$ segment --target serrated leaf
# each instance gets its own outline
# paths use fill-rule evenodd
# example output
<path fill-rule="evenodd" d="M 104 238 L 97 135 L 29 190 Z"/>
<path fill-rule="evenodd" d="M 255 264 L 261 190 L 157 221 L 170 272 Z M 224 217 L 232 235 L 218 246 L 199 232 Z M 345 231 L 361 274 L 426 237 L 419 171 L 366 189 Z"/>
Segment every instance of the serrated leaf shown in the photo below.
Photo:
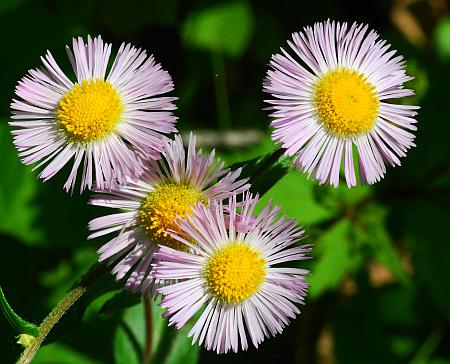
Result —
<path fill-rule="evenodd" d="M 230 56 L 236 57 L 240 55 L 246 48 L 250 40 L 253 30 L 253 16 L 250 5 L 243 1 L 224 3 L 191 14 L 184 23 L 182 32 L 185 42 L 195 47 L 215 51 L 220 51 Z"/>

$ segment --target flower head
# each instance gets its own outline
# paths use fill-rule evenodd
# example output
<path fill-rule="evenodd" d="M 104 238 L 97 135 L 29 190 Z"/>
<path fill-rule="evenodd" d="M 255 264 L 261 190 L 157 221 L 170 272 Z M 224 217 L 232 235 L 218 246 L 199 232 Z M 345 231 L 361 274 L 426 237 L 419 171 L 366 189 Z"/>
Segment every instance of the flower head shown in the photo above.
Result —
<path fill-rule="evenodd" d="M 20 80 L 16 88 L 16 96 L 11 105 L 13 115 L 11 124 L 13 128 L 14 141 L 24 164 L 38 163 L 36 168 L 45 166 L 39 176 L 45 180 L 50 179 L 72 159 L 74 160 L 72 169 L 65 185 L 65 190 L 73 190 L 77 177 L 78 170 L 82 164 L 81 191 L 92 188 L 94 178 L 97 187 L 101 189 L 112 187 L 117 183 L 124 183 L 127 176 L 135 178 L 143 172 L 141 153 L 157 159 L 163 146 L 163 134 L 174 132 L 176 119 L 170 110 L 174 110 L 173 97 L 158 96 L 174 89 L 170 75 L 155 63 L 153 56 L 148 57 L 145 51 L 123 43 L 109 70 L 108 65 L 111 52 L 111 44 L 104 43 L 100 36 L 93 39 L 89 36 L 86 44 L 82 38 L 74 39 L 72 48 L 65 48 L 76 75 L 76 83 L 68 78 L 60 68 L 49 51 L 42 59 L 43 68 L 32 70 Z"/>
<path fill-rule="evenodd" d="M 125 286 L 131 290 L 154 294 L 155 282 L 149 275 L 154 252 L 159 244 L 182 250 L 188 247 L 169 235 L 168 230 L 178 230 L 176 219 L 191 215 L 193 206 L 199 202 L 208 204 L 212 201 L 227 199 L 232 192 L 241 192 L 250 188 L 245 179 L 238 179 L 241 169 L 231 172 L 223 167 L 223 163 L 218 159 L 214 162 L 214 152 L 208 155 L 195 151 L 195 137 L 191 133 L 186 155 L 180 135 L 176 135 L 174 140 L 164 142 L 161 161 L 149 160 L 149 167 L 137 181 L 130 180 L 127 184 L 95 196 L 90 203 L 95 205 L 125 210 L 125 211 L 97 218 L 88 223 L 90 230 L 94 231 L 90 238 L 116 232 L 117 236 L 99 249 L 100 261 L 107 259 L 114 265 L 113 272 L 118 280 L 129 274 Z"/>
<path fill-rule="evenodd" d="M 362 183 L 375 183 L 383 177 L 386 170 L 385 164 L 400 165 L 399 157 L 405 156 L 408 149 L 414 145 L 415 117 L 418 107 L 391 103 L 393 99 L 414 95 L 412 90 L 403 88 L 403 83 L 413 78 L 405 74 L 403 57 L 395 55 L 396 51 L 390 50 L 390 45 L 380 39 L 375 31 L 368 31 L 367 25 L 337 23 L 328 21 L 304 28 L 304 32 L 294 33 L 289 44 L 293 54 L 281 49 L 282 53 L 273 55 L 263 89 L 274 98 L 266 101 L 271 105 L 273 121 L 271 125 L 274 129 L 272 139 L 281 143 L 288 156 L 294 156 L 297 167 L 311 175 L 321 183 L 328 183 L 338 187 L 342 164 L 348 187 L 356 185 L 354 153 L 358 155 L 357 169 Z"/>
<path fill-rule="evenodd" d="M 238 209 L 235 196 L 231 197 L 229 207 L 218 201 L 212 202 L 208 208 L 202 204 L 196 205 L 194 213 L 179 221 L 179 232 L 174 232 L 173 237 L 190 247 L 190 251 L 180 251 L 162 245 L 155 255 L 157 261 L 152 273 L 155 278 L 172 282 L 159 289 L 163 296 L 161 305 L 167 309 L 166 315 L 170 317 L 169 324 L 180 328 L 199 311 L 203 311 L 189 333 L 200 345 L 204 344 L 208 350 L 215 350 L 219 353 L 239 350 L 239 346 L 244 350 L 248 348 L 247 335 L 256 348 L 266 337 L 280 333 L 283 329 L 299 312 L 298 304 L 303 303 L 308 285 L 304 277 L 309 271 L 298 268 L 294 262 L 306 259 L 310 246 L 293 246 L 304 234 L 294 220 L 287 220 L 279 214 L 279 208 L 266 205 L 262 212 L 255 218 L 252 214 L 258 199 L 247 195 Z M 244 230 L 239 227 L 243 225 L 248 227 Z"/>

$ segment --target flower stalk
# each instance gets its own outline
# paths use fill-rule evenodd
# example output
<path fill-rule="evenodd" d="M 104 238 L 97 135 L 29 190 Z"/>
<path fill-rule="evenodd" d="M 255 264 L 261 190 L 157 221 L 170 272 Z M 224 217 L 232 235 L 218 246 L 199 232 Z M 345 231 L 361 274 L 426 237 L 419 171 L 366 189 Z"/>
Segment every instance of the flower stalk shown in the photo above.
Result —
<path fill-rule="evenodd" d="M 63 316 L 78 299 L 106 272 L 106 267 L 103 265 L 96 265 L 89 273 L 84 276 L 78 285 L 67 293 L 57 304 L 49 314 L 42 322 L 39 327 L 39 332 L 35 339 L 25 348 L 16 364 L 27 364 L 31 362 L 37 353 L 40 347 L 50 332 Z"/>

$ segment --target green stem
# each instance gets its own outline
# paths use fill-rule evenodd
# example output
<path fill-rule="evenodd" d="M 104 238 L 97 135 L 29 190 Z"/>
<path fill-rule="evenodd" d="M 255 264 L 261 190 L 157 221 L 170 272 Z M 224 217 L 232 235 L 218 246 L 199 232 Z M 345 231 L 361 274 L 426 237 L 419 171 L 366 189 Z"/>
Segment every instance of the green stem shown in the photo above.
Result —
<path fill-rule="evenodd" d="M 444 331 L 442 327 L 438 326 L 438 327 L 434 328 L 427 338 L 423 344 L 419 349 L 411 361 L 411 364 L 424 364 L 428 362 L 433 353 L 436 349 L 440 343 L 444 335 Z"/>
<path fill-rule="evenodd" d="M 40 347 L 49 333 L 67 311 L 88 289 L 100 277 L 106 272 L 106 267 L 103 265 L 98 265 L 93 269 L 82 279 L 78 285 L 67 293 L 57 304 L 46 318 L 42 322 L 39 327 L 39 334 L 31 344 L 25 348 L 17 363 L 18 364 L 27 364 L 31 362 L 37 353 Z"/>
<path fill-rule="evenodd" d="M 213 75 L 217 109 L 219 126 L 221 130 L 231 129 L 231 116 L 229 104 L 227 87 L 226 83 L 225 66 L 224 62 L 223 55 L 220 49 L 211 51 L 211 56 Z"/>

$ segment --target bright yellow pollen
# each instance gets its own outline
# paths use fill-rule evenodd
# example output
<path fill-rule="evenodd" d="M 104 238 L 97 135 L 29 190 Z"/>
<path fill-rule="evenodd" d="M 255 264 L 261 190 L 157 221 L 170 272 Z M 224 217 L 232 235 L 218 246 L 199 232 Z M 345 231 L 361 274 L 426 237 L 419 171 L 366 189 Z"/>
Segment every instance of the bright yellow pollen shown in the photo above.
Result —
<path fill-rule="evenodd" d="M 58 121 L 60 122 L 68 136 L 79 142 L 86 142 L 99 139 L 113 131 L 120 117 L 123 110 L 123 105 L 120 97 L 118 93 L 111 83 L 100 79 L 84 80 L 81 84 L 77 84 L 61 98 L 56 111 Z"/>
<path fill-rule="evenodd" d="M 205 202 L 203 197 L 201 191 L 186 184 L 182 184 L 168 183 L 157 186 L 142 202 L 139 211 L 140 222 L 149 237 L 151 241 L 171 247 L 178 250 L 186 250 L 187 247 L 166 233 L 165 230 L 180 230 L 175 221 L 177 217 L 182 218 L 191 213 L 192 207 L 198 202 Z"/>
<path fill-rule="evenodd" d="M 379 100 L 374 86 L 369 82 L 365 76 L 354 71 L 343 68 L 330 71 L 316 83 L 314 101 L 319 118 L 328 130 L 337 135 L 342 137 L 346 137 L 369 131 L 372 129 L 379 111 Z"/>
<path fill-rule="evenodd" d="M 206 266 L 204 273 L 210 289 L 216 297 L 223 301 L 230 303 L 239 303 L 250 297 L 254 293 L 258 290 L 264 279 L 266 274 L 266 262 L 257 251 L 253 250 L 248 244 L 242 243 L 232 243 L 221 250 L 213 254 Z"/>

